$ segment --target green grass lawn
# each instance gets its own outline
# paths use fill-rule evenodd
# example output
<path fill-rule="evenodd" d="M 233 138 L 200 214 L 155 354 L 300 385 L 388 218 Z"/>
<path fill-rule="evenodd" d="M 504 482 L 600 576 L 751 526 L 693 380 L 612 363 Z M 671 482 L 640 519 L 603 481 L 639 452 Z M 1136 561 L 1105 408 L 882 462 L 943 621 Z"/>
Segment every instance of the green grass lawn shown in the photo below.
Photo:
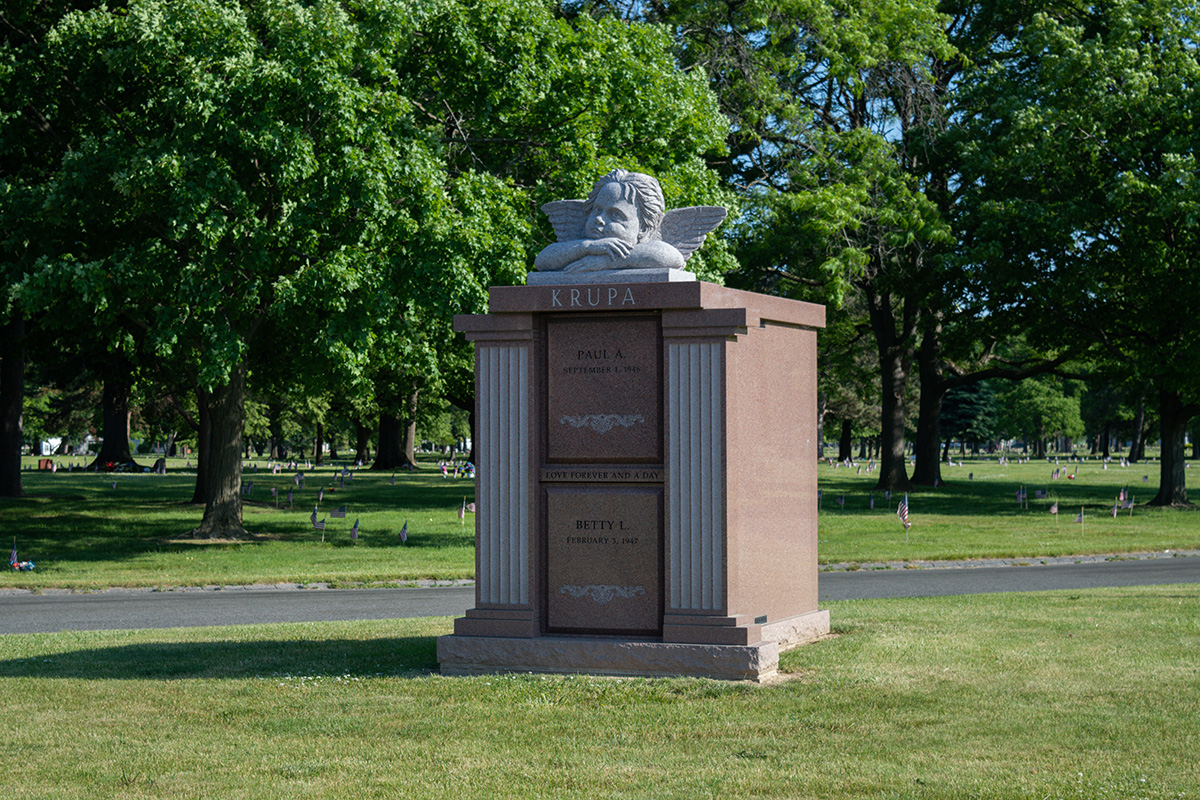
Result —
<path fill-rule="evenodd" d="M 1002 464 L 993 459 L 966 459 L 962 466 L 941 468 L 946 485 L 908 494 L 911 529 L 906 533 L 896 514 L 899 497 L 888 499 L 873 489 L 878 476 L 826 465 L 819 466 L 820 505 L 819 554 L 821 563 L 1023 557 L 1200 549 L 1200 513 L 1188 510 L 1149 508 L 1143 505 L 1157 495 L 1159 463 L 1142 463 L 1126 467 L 1094 461 L 1071 464 L 1064 459 L 1057 466 L 1046 461 Z M 1127 489 L 1134 499 L 1135 509 L 1110 513 L 1120 490 Z M 1051 480 L 1055 468 L 1077 477 Z M 1024 487 L 1027 501 L 1019 506 L 1015 493 Z M 1049 513 L 1053 502 L 1058 501 L 1059 515 Z M 1045 500 L 1034 496 L 1040 490 L 1046 492 Z M 1073 522 L 1082 511 L 1083 524 Z"/>
<path fill-rule="evenodd" d="M 182 460 L 172 463 L 170 475 L 24 472 L 25 499 L 0 500 L 0 530 L 16 538 L 20 557 L 37 562 L 32 573 L 3 573 L 2 587 L 93 589 L 114 586 L 161 586 L 294 582 L 362 585 L 399 580 L 471 578 L 474 572 L 474 516 L 458 519 L 460 505 L 474 500 L 474 484 L 466 479 L 444 479 L 433 465 L 414 473 L 374 474 L 361 469 L 340 489 L 333 466 L 309 471 L 304 491 L 296 491 L 291 474 L 270 475 L 265 461 L 251 462 L 244 477 L 255 484 L 244 513 L 246 527 L 261 536 L 253 542 L 191 542 L 178 538 L 199 524 L 202 509 L 189 504 L 195 477 Z M 818 470 L 822 496 L 819 523 L 819 556 L 822 563 L 1014 557 L 1200 549 L 1200 516 L 1196 512 L 1138 507 L 1113 519 L 1108 513 L 1119 490 L 1127 486 L 1141 504 L 1157 491 L 1157 463 L 1103 469 L 1097 461 L 1083 463 L 1075 480 L 1049 480 L 1053 466 L 1044 462 L 1002 465 L 992 458 L 944 468 L 945 486 L 909 495 L 911 529 L 906 533 L 895 514 L 897 500 L 872 491 L 876 476 L 822 465 Z M 321 487 L 327 490 L 318 515 L 328 522 L 324 534 L 313 529 L 309 518 Z M 1014 492 L 1024 485 L 1029 507 L 1018 507 Z M 355 519 L 360 519 L 360 538 L 353 542 L 348 534 Z M 347 505 L 346 519 L 331 519 L 328 512 Z M 1057 518 L 1047 513 L 1053 498 L 1061 504 Z M 285 507 L 288 488 L 296 492 L 293 507 Z M 408 542 L 402 545 L 399 531 L 408 522 Z M 1048 490 L 1051 499 L 1034 499 L 1037 489 Z M 1071 522 L 1082 508 L 1086 519 L 1082 525 Z"/>
<path fill-rule="evenodd" d="M 5 636 L 0 660 L 0 798 L 515 798 L 1189 798 L 1200 785 L 1200 589 L 1191 585 L 1081 591 L 830 603 L 835 636 L 784 654 L 788 681 L 762 686 L 687 679 L 646 680 L 532 676 L 445 678 L 435 675 L 434 637 L 449 632 L 449 620 L 404 620 L 144 631 L 84 632 Z"/>
<path fill-rule="evenodd" d="M 24 472 L 25 499 L 0 501 L 0 527 L 16 536 L 20 557 L 36 562 L 35 572 L 6 574 L 0 586 L 99 588 L 113 586 L 164 586 L 292 582 L 367 583 L 398 580 L 470 578 L 474 572 L 474 515 L 457 518 L 463 500 L 474 502 L 474 483 L 466 478 L 444 479 L 434 466 L 416 473 L 381 474 L 355 469 L 352 479 L 339 486 L 340 466 L 307 470 L 303 491 L 294 484 L 292 472 L 272 476 L 264 460 L 250 463 L 243 478 L 254 486 L 244 505 L 244 525 L 260 538 L 245 542 L 188 541 L 181 537 L 199 524 L 203 508 L 190 504 L 195 477 L 182 459 L 169 464 L 169 475 Z M 324 492 L 317 518 L 326 520 L 326 531 L 314 530 L 310 517 L 322 488 Z M 345 519 L 330 518 L 331 510 L 345 505 Z M 349 538 L 355 518 L 360 523 L 358 540 Z M 401 542 L 401 531 L 407 522 L 407 543 Z M 293 492 L 292 508 L 286 503 L 289 489 Z"/>

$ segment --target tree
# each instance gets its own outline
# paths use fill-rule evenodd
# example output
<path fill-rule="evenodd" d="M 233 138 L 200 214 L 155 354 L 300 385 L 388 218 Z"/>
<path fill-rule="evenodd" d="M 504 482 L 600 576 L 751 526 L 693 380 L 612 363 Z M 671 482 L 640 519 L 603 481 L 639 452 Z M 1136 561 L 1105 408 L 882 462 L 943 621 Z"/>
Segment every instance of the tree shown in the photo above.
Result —
<path fill-rule="evenodd" d="M 979 442 L 989 442 L 995 438 L 999 408 L 997 396 L 989 381 L 983 380 L 947 392 L 942 409 L 940 427 L 947 437 L 943 458 L 948 458 L 950 440 L 957 437 L 964 449 L 969 441 L 972 446 L 972 453 L 977 453 Z"/>
<path fill-rule="evenodd" d="M 595 13 L 641 14 L 675 27 L 682 63 L 706 71 L 732 124 L 727 139 L 731 156 L 721 165 L 728 184 L 744 192 L 745 213 L 735 222 L 733 235 L 742 272 L 729 278 L 741 287 L 836 305 L 854 294 L 874 342 L 880 386 L 882 447 L 878 488 L 895 490 L 909 488 L 905 455 L 905 404 L 911 362 L 919 340 L 921 313 L 936 267 L 935 252 L 948 244 L 948 227 L 925 192 L 925 175 L 913 169 L 919 162 L 917 130 L 937 124 L 933 64 L 951 57 L 942 19 L 933 0 L 857 0 L 843 4 L 813 0 L 728 2 L 719 1 L 583 4 Z"/>
<path fill-rule="evenodd" d="M 41 149 L 43 170 L 21 174 L 0 209 L 22 268 L 18 295 L 24 309 L 45 308 L 54 297 L 80 297 L 96 316 L 118 316 L 143 335 L 147 354 L 183 375 L 197 390 L 198 496 L 206 505 L 198 536 L 241 536 L 240 468 L 246 384 L 253 379 L 251 357 L 271 323 L 288 320 L 300 340 L 328 353 L 356 387 L 368 370 L 362 357 L 374 339 L 413 344 L 437 331 L 449 342 L 450 315 L 483 310 L 490 284 L 516 281 L 547 223 L 529 224 L 541 201 L 571 195 L 622 156 L 658 170 L 671 200 L 721 194 L 700 155 L 720 146 L 720 118 L 700 76 L 679 72 L 670 59 L 669 40 L 648 27 L 556 19 L 547 3 L 435 2 L 421 6 L 320 0 L 247 0 L 243 2 L 143 0 L 114 11 L 104 7 L 69 14 L 54 6 L 53 29 L 32 59 L 5 62 L 5 87 L 22 88 L 28 109 L 5 118 L 5 137 L 17 130 Z M 714 275 L 730 263 L 717 242 L 696 263 Z M 424 387 L 440 384 L 435 365 L 419 375 L 410 363 L 406 368 Z"/>
<path fill-rule="evenodd" d="M 1026 379 L 1010 385 L 1000 395 L 999 431 L 1011 438 L 1024 438 L 1027 444 L 1033 443 L 1033 458 L 1046 458 L 1048 451 L 1048 437 L 1076 437 L 1083 434 L 1084 426 L 1080 413 L 1080 399 L 1077 393 L 1068 393 L 1062 382 L 1055 379 Z"/>
<path fill-rule="evenodd" d="M 1200 301 L 1200 276 L 1192 263 L 1198 250 L 1200 183 L 1196 179 L 1197 130 L 1193 117 L 1200 97 L 1199 20 L 1189 3 L 1122 0 L 1084 5 L 1072 16 L 1037 15 L 992 61 L 980 65 L 972 80 L 971 142 L 965 183 L 977 241 L 976 255 L 983 270 L 1021 263 L 1024 280 L 1015 300 L 1044 311 L 1031 336 L 1068 345 L 1097 345 L 1107 371 L 1120 379 L 1156 387 L 1163 442 L 1160 489 L 1152 505 L 1187 505 L 1183 445 L 1187 421 L 1200 412 L 1200 392 L 1193 378 L 1200 363 L 1200 324 L 1194 311 Z"/>
<path fill-rule="evenodd" d="M 149 350 L 191 376 L 200 396 L 200 476 L 206 508 L 196 536 L 242 536 L 240 483 L 246 356 L 264 319 L 291 306 L 350 293 L 362 274 L 380 271 L 384 244 L 420 251 L 420 222 L 436 214 L 440 192 L 434 149 L 411 125 L 410 107 L 390 89 L 394 78 L 374 57 L 376 42 L 368 39 L 350 9 L 335 3 L 248 2 L 239 6 L 205 0 L 170 2 L 145 1 L 118 12 L 102 9 L 65 15 L 57 22 L 36 76 L 48 105 L 38 110 L 50 137 L 63 142 L 55 172 L 21 187 L 24 194 L 54 211 L 34 218 L 36 229 L 54 232 L 21 289 L 27 306 L 63 290 L 92 299 L 97 314 L 123 313 L 146 332 Z M 402 27 L 401 9 L 379 9 L 371 19 Z"/>

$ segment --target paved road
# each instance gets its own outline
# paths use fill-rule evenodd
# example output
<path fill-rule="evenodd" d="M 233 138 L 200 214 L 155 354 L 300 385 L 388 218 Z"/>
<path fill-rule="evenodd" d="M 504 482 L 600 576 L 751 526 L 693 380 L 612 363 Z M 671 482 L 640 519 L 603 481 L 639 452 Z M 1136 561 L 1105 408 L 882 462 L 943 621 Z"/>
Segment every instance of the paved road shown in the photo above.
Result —
<path fill-rule="evenodd" d="M 460 616 L 473 605 L 474 588 L 469 586 L 344 590 L 259 587 L 172 591 L 117 590 L 87 594 L 40 594 L 0 592 L 0 634 L 84 630 L 184 627 L 307 621 L 399 618 L 430 616 Z M 1006 566 L 953 569 L 877 570 L 820 573 L 819 580 L 820 601 L 1049 590 L 1184 583 L 1200 584 L 1200 557 L 1037 566 Z"/>

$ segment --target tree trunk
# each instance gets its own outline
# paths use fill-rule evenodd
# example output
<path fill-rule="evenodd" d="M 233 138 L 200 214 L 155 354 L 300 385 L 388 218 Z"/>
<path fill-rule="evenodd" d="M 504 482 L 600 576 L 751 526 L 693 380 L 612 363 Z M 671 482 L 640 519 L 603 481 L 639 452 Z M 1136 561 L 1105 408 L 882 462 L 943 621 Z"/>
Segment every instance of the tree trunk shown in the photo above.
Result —
<path fill-rule="evenodd" d="M 316 426 L 316 433 L 313 458 L 315 466 L 321 466 L 324 462 L 324 427 L 322 422 L 318 422 Z"/>
<path fill-rule="evenodd" d="M 24 320 L 16 313 L 0 330 L 0 497 L 20 497 L 24 495 L 21 479 L 21 452 L 23 445 L 24 344 Z"/>
<path fill-rule="evenodd" d="M 409 465 L 415 468 L 417 463 L 415 456 L 417 447 L 416 440 L 416 414 L 418 397 L 416 391 L 410 396 L 409 407 L 409 416 L 405 435 L 404 456 Z"/>
<path fill-rule="evenodd" d="M 282 403 L 275 401 L 269 401 L 267 409 L 268 417 L 269 445 L 269 459 L 277 461 L 285 459 L 287 454 L 283 439 L 282 418 L 285 409 Z"/>
<path fill-rule="evenodd" d="M 851 459 L 852 451 L 852 421 L 848 418 L 842 420 L 842 426 L 839 441 L 839 452 L 838 459 L 839 463 L 845 463 Z"/>
<path fill-rule="evenodd" d="M 366 464 L 369 460 L 370 428 L 366 425 L 356 419 L 354 423 L 356 431 L 355 464 Z"/>
<path fill-rule="evenodd" d="M 1111 434 L 1110 425 L 1107 421 L 1103 427 L 1101 435 L 1103 439 L 1101 457 L 1107 461 L 1110 457 L 1110 442 Z"/>
<path fill-rule="evenodd" d="M 476 415 L 473 405 L 468 413 L 468 419 L 471 441 L 468 459 L 471 464 L 475 464 L 475 460 L 476 444 L 477 440 L 476 435 Z"/>
<path fill-rule="evenodd" d="M 405 411 L 406 416 L 391 413 L 386 410 L 381 411 L 378 445 L 375 460 L 371 467 L 372 470 L 416 469 L 415 452 L 415 420 L 419 391 L 414 391 L 407 399 Z"/>
<path fill-rule="evenodd" d="M 1184 404 L 1178 391 L 1160 390 L 1160 425 L 1162 436 L 1162 451 L 1160 461 L 1160 487 L 1157 495 L 1148 505 L 1182 507 L 1189 506 L 1186 488 L 1185 434 L 1188 422 L 1200 409 L 1196 404 Z"/>
<path fill-rule="evenodd" d="M 947 389 L 943 381 L 942 366 L 941 324 L 931 324 L 926 326 L 917 357 L 920 394 L 915 449 L 915 461 L 912 481 L 913 485 L 936 486 L 941 483 L 941 459 L 939 453 L 941 443 L 940 428 L 940 418 Z M 947 442 L 947 457 L 949 451 Z"/>
<path fill-rule="evenodd" d="M 912 488 L 907 473 L 906 457 L 905 420 L 904 397 L 907 375 L 901 353 L 880 354 L 883 380 L 882 393 L 880 477 L 876 487 L 879 490 L 904 491 Z"/>
<path fill-rule="evenodd" d="M 375 460 L 371 467 L 372 470 L 389 470 L 412 467 L 412 463 L 405 458 L 405 435 L 407 427 L 401 415 L 381 411 L 378 440 Z"/>
<path fill-rule="evenodd" d="M 818 460 L 824 460 L 826 444 L 825 440 L 824 431 L 825 416 L 827 401 L 825 393 L 819 391 L 818 396 L 818 408 L 816 420 L 816 429 L 818 433 L 817 439 L 818 449 Z M 472 420 L 472 442 L 474 442 L 474 429 Z"/>
<path fill-rule="evenodd" d="M 1138 408 L 1135 417 L 1133 428 L 1133 437 L 1131 443 L 1128 460 L 1130 464 L 1139 462 L 1144 456 L 1145 434 L 1145 402 L 1144 397 L 1139 400 Z"/>
<path fill-rule="evenodd" d="M 126 464 L 134 461 L 129 446 L 130 422 L 131 413 L 129 400 L 130 392 L 129 365 L 121 358 L 105 378 L 102 396 L 102 435 L 103 439 L 100 450 L 89 468 L 100 470 L 104 464 Z"/>
<path fill-rule="evenodd" d="M 453 405 L 467 412 L 470 432 L 470 451 L 468 455 L 468 460 L 473 464 L 475 463 L 476 433 L 475 398 L 473 394 L 469 396 L 465 395 L 451 395 L 447 396 L 447 400 Z"/>
<path fill-rule="evenodd" d="M 209 477 L 207 467 L 211 450 L 211 426 L 210 393 L 202 387 L 197 389 L 197 437 L 196 460 L 196 478 L 192 500 L 192 504 L 207 504 Z"/>
<path fill-rule="evenodd" d="M 208 394 L 209 408 L 209 452 L 206 457 L 207 489 L 204 514 L 200 526 L 191 533 L 195 538 L 245 538 L 247 534 L 242 523 L 241 473 L 242 459 L 242 439 L 244 431 L 245 367 L 244 362 L 234 368 L 227 383 Z"/>
<path fill-rule="evenodd" d="M 873 286 L 869 284 L 864 287 L 867 297 L 870 322 L 876 340 L 881 380 L 881 449 L 879 467 L 880 472 L 876 491 L 907 491 L 911 489 L 906 467 L 905 414 L 905 397 L 909 365 L 912 354 L 911 343 L 914 337 L 917 318 L 915 306 L 906 300 L 901 317 L 898 321 L 889 294 L 875 292 Z"/>

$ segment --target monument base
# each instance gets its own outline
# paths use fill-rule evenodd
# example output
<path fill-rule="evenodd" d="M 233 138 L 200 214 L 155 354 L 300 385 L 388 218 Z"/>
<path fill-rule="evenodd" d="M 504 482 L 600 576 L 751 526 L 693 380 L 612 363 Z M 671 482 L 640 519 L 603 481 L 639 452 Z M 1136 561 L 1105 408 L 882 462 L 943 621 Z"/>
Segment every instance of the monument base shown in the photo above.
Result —
<path fill-rule="evenodd" d="M 527 278 L 527 285 L 534 286 L 574 285 L 614 283 L 647 283 L 692 282 L 697 281 L 697 275 L 684 269 L 664 268 L 607 270 L 567 273 L 561 271 L 529 272 Z"/>
<path fill-rule="evenodd" d="M 448 635 L 437 639 L 437 656 L 442 674 L 463 676 L 515 672 L 604 675 L 618 677 L 654 677 L 689 676 L 725 680 L 764 681 L 776 675 L 780 653 L 829 633 L 829 611 L 817 611 L 763 627 L 764 640 L 748 645 L 701 644 L 569 636 L 546 636 L 522 639 L 505 637 Z"/>

